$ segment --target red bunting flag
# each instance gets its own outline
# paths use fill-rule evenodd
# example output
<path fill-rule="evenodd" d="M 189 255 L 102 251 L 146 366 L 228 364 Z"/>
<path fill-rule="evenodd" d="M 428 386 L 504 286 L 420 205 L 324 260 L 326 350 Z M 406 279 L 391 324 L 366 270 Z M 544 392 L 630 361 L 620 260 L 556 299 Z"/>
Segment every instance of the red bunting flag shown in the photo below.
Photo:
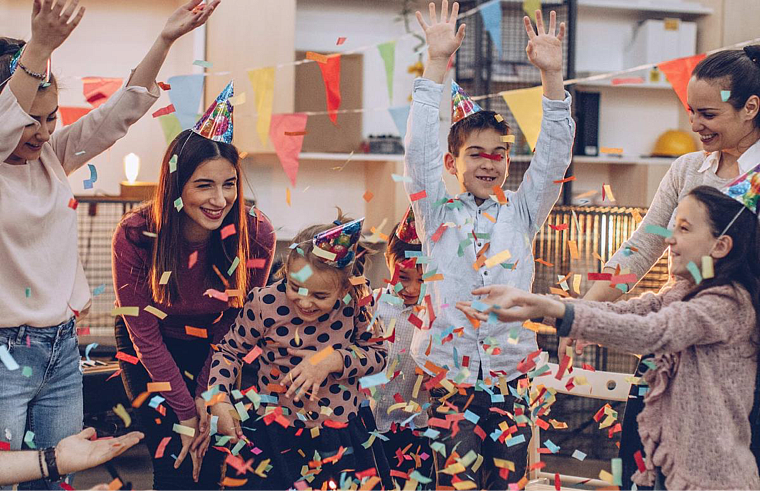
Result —
<path fill-rule="evenodd" d="M 687 111 L 688 111 L 687 96 L 687 84 L 696 65 L 707 56 L 703 53 L 689 57 L 674 59 L 658 64 L 659 70 L 663 72 Z"/>
<path fill-rule="evenodd" d="M 302 113 L 296 113 L 292 114 L 272 114 L 269 135 L 284 171 L 289 178 L 293 187 L 295 187 L 299 164 L 298 158 L 303 144 L 304 136 L 286 136 L 284 132 L 305 132 L 308 116 Z"/>
<path fill-rule="evenodd" d="M 98 107 L 107 101 L 110 96 L 121 88 L 123 82 L 123 78 L 84 77 L 83 80 L 83 94 L 86 100 L 94 107 Z"/>
<path fill-rule="evenodd" d="M 92 108 L 80 107 L 59 107 L 59 111 L 61 116 L 62 122 L 64 126 L 72 124 L 92 110 Z"/>
<path fill-rule="evenodd" d="M 341 55 L 334 55 L 327 58 L 327 62 L 318 64 L 321 71 L 326 91 L 327 108 L 331 121 L 337 126 L 337 111 L 341 104 L 340 83 L 341 59 Z"/>

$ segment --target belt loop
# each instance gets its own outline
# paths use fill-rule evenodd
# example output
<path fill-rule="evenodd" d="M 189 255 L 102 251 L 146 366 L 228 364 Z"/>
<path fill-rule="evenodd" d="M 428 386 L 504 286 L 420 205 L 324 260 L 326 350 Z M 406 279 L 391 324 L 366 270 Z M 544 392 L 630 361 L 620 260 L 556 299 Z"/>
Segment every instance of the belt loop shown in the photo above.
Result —
<path fill-rule="evenodd" d="M 16 338 L 14 345 L 18 345 L 24 342 L 24 337 L 26 333 L 27 329 L 27 325 L 22 325 L 18 327 Z"/>

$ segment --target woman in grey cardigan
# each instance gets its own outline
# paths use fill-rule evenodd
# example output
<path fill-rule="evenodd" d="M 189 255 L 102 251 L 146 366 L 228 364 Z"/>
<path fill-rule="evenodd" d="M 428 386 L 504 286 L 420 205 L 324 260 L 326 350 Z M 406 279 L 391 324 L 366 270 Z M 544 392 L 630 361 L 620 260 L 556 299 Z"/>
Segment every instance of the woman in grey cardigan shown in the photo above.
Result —
<path fill-rule="evenodd" d="M 674 162 L 661 182 L 647 214 L 637 229 L 605 265 L 604 272 L 613 273 L 617 267 L 629 269 L 640 280 L 651 268 L 668 248 L 663 236 L 645 232 L 648 224 L 672 229 L 677 205 L 694 187 L 704 185 L 721 188 L 760 163 L 760 44 L 739 50 L 721 51 L 706 58 L 697 65 L 689 82 L 687 99 L 692 130 L 699 135 L 704 151 L 683 155 Z M 633 385 L 627 404 L 621 437 L 620 456 L 623 462 L 623 489 L 631 489 L 631 476 L 636 469 L 634 454 L 643 450 L 639 437 L 636 418 L 643 406 L 643 397 L 638 397 L 638 387 Z M 613 302 L 624 293 L 619 289 L 610 287 L 609 281 L 596 281 L 583 299 Z M 757 411 L 760 394 L 756 389 L 755 406 L 753 413 L 753 451 L 757 457 L 760 452 L 760 435 Z M 574 344 L 574 339 L 562 338 L 558 352 L 565 353 L 565 348 Z M 587 343 L 578 341 L 576 351 L 579 355 Z M 643 369 L 641 363 L 637 372 Z"/>

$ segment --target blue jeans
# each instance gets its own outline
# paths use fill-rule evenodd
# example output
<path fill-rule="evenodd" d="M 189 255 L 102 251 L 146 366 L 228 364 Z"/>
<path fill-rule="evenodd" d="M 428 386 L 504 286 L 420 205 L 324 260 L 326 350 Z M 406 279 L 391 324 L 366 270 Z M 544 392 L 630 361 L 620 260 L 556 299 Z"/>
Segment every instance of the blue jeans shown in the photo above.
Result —
<path fill-rule="evenodd" d="M 0 329 L 0 344 L 6 348 L 21 368 L 12 371 L 0 362 L 0 440 L 10 443 L 11 450 L 27 449 L 31 446 L 23 440 L 28 431 L 35 433 L 31 444 L 38 449 L 54 446 L 64 438 L 81 431 L 83 423 L 82 373 L 80 369 L 80 358 L 74 318 L 57 326 L 42 328 L 26 326 Z M 18 489 L 62 489 L 55 483 L 39 480 L 21 484 Z M 24 374 L 25 367 L 31 368 L 31 373 Z"/>

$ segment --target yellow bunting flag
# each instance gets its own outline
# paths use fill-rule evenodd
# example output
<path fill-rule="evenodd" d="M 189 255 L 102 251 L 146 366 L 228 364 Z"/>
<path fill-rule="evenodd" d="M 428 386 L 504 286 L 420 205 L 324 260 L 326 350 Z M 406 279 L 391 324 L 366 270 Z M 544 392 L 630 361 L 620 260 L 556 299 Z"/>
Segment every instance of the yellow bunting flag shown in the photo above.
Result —
<path fill-rule="evenodd" d="M 268 67 L 248 71 L 249 78 L 253 87 L 257 116 L 257 132 L 263 145 L 267 145 L 273 105 L 275 71 L 274 67 Z"/>
<path fill-rule="evenodd" d="M 513 114 L 531 149 L 535 149 L 540 129 L 542 117 L 542 104 L 543 90 L 541 86 L 530 88 L 513 90 L 500 93 Z"/>
<path fill-rule="evenodd" d="M 541 0 L 523 0 L 523 10 L 531 19 L 534 23 L 536 22 L 535 13 L 536 10 L 541 10 Z"/>

